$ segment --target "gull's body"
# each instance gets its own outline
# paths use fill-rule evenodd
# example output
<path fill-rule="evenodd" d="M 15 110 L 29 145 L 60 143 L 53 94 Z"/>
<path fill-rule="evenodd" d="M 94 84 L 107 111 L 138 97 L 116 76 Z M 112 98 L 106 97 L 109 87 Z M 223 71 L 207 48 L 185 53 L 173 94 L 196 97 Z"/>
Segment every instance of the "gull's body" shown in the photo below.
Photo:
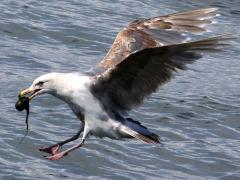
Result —
<path fill-rule="evenodd" d="M 151 132 L 145 127 L 138 122 L 128 117 L 127 112 L 133 108 L 142 104 L 145 98 L 149 96 L 158 89 L 159 86 L 169 81 L 178 70 L 185 70 L 187 65 L 192 63 L 202 57 L 202 53 L 219 52 L 226 45 L 225 41 L 231 39 L 228 37 L 221 36 L 195 41 L 190 41 L 189 33 L 202 33 L 206 31 L 206 27 L 212 23 L 213 19 L 216 15 L 216 7 L 183 12 L 141 20 L 134 21 L 122 30 L 118 34 L 110 50 L 101 62 L 95 67 L 86 73 L 81 74 L 77 73 L 51 73 L 43 75 L 37 78 L 30 87 L 20 93 L 20 97 L 32 92 L 30 100 L 37 95 L 48 93 L 66 102 L 80 121 L 81 121 L 79 130 L 77 134 L 71 138 L 40 150 L 52 154 L 48 159 L 54 160 L 59 159 L 66 155 L 70 152 L 82 146 L 88 135 L 93 135 L 99 137 L 108 137 L 113 139 L 130 138 L 135 138 L 143 141 L 147 143 L 156 144 L 160 143 L 158 135 Z M 69 142 L 78 139 L 82 133 L 81 141 L 74 146 L 62 152 L 58 152 L 60 147 Z"/>
<path fill-rule="evenodd" d="M 113 117 L 106 112 L 99 101 L 94 96 L 90 91 L 90 86 L 92 85 L 92 81 L 91 76 L 86 75 L 78 73 L 50 73 L 39 77 L 36 81 L 38 82 L 44 80 L 49 79 L 55 79 L 54 83 L 50 85 L 54 87 L 55 90 L 49 93 L 54 96 L 66 102 L 74 113 L 84 125 L 86 134 L 86 136 L 88 132 L 97 137 L 108 137 L 114 139 L 118 139 L 130 136 L 123 130 L 128 127 L 121 123 L 125 120 L 120 117 Z M 84 121 L 82 118 L 81 114 L 84 114 Z M 81 125 L 80 131 L 82 131 L 82 127 Z M 132 123 L 130 121 L 125 123 Z"/>
<path fill-rule="evenodd" d="M 117 121 L 112 120 L 104 110 L 99 102 L 93 95 L 89 90 L 91 83 L 91 77 L 89 76 L 78 73 L 51 73 L 46 75 L 49 77 L 53 77 L 60 80 L 56 82 L 56 86 L 60 86 L 56 92 L 51 94 L 61 99 L 67 103 L 77 117 L 81 120 L 80 114 L 84 111 L 85 117 L 84 124 L 85 122 L 85 131 L 91 131 L 91 134 L 100 137 L 107 137 L 119 139 L 121 137 L 119 128 L 121 128 L 121 123 Z M 45 78 L 45 75 L 40 78 Z M 63 80 L 64 84 L 61 84 Z"/>

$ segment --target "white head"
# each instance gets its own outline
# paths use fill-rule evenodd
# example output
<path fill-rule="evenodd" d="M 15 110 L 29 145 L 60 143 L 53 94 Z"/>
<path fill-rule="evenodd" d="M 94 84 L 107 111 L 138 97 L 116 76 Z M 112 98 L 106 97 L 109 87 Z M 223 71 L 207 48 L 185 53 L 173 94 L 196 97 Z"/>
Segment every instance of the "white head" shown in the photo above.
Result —
<path fill-rule="evenodd" d="M 46 93 L 53 94 L 51 95 L 56 95 L 59 89 L 61 89 L 61 86 L 63 86 L 63 82 L 61 81 L 63 74 L 61 73 L 47 73 L 49 74 L 45 74 L 35 79 L 30 87 L 20 92 L 19 96 L 24 96 L 28 94 L 30 94 L 29 98 L 30 100 L 34 97 L 41 94 Z"/>

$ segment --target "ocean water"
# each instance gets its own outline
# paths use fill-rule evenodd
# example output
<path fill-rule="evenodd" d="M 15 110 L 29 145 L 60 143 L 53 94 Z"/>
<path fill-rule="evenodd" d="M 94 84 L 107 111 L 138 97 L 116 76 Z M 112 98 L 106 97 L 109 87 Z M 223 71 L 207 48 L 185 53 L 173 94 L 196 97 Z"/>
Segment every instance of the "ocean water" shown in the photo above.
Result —
<path fill-rule="evenodd" d="M 206 36 L 229 33 L 240 35 L 240 4 L 239 0 L 224 1 L 220 0 L 200 1 L 194 0 L 166 1 L 162 0 L 136 1 L 112 1 L 108 0 L 100 1 L 54 0 L 50 1 L 44 0 L 39 1 L 35 0 L 18 1 L 14 0 L 0 0 L 0 96 L 1 102 L 0 115 L 0 179 L 98 179 L 191 179 L 219 179 L 223 180 L 240 179 L 240 49 L 239 40 L 233 41 L 232 46 L 222 53 L 207 55 L 202 59 L 189 66 L 189 70 L 180 72 L 172 81 L 162 87 L 147 100 L 145 104 L 131 113 L 132 117 L 142 123 L 161 137 L 163 146 L 158 147 L 133 140 L 125 140 L 121 141 L 91 137 L 82 148 L 57 161 L 46 160 L 38 149 L 43 146 L 52 144 L 73 135 L 78 129 L 78 121 L 66 104 L 50 95 L 45 95 L 34 99 L 31 103 L 31 113 L 29 118 L 30 132 L 22 143 L 20 142 L 26 131 L 25 122 L 25 113 L 16 111 L 14 107 L 19 91 L 29 86 L 36 77 L 45 73 L 54 71 L 59 72 L 86 71 L 103 58 L 118 32 L 132 20 L 181 11 L 212 6 L 219 7 L 220 16 L 216 18 L 219 24 L 214 24 Z"/>

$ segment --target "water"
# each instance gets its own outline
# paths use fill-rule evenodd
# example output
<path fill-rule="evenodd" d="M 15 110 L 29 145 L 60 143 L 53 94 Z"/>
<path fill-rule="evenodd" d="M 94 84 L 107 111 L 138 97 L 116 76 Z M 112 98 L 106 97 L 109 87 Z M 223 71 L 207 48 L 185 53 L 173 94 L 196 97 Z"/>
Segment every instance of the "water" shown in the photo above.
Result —
<path fill-rule="evenodd" d="M 96 63 L 105 55 L 117 32 L 132 20 L 165 14 L 183 10 L 212 6 L 218 6 L 223 15 L 217 18 L 219 23 L 211 28 L 212 32 L 206 35 L 229 33 L 239 34 L 240 22 L 240 4 L 238 0 L 227 1 L 217 0 L 207 1 L 203 0 L 161 1 L 152 0 L 148 1 L 92 1 L 84 2 L 72 0 L 66 1 L 48 0 L 36 1 L 30 0 L 26 1 L 2 0 L 0 4 L 0 82 L 1 86 L 0 133 L 0 179 L 80 179 L 84 178 L 95 179 L 99 177 L 109 179 L 240 179 L 240 104 L 239 41 L 233 42 L 233 48 L 224 53 L 208 56 L 194 64 L 190 66 L 189 70 L 178 74 L 174 80 L 162 87 L 140 108 L 132 112 L 132 116 L 161 136 L 164 146 L 159 148 L 136 141 L 119 141 L 107 139 L 90 138 L 82 149 L 74 152 L 60 161 L 49 161 L 44 159 L 38 148 L 55 142 L 71 136 L 77 131 L 79 122 L 66 105 L 52 96 L 44 96 L 34 99 L 31 105 L 30 124 L 30 133 L 22 144 L 18 144 L 25 132 L 24 113 L 17 112 L 14 107 L 18 92 L 22 89 L 28 87 L 34 78 L 47 72 L 56 71 L 70 72 L 75 71 L 84 71 Z"/>

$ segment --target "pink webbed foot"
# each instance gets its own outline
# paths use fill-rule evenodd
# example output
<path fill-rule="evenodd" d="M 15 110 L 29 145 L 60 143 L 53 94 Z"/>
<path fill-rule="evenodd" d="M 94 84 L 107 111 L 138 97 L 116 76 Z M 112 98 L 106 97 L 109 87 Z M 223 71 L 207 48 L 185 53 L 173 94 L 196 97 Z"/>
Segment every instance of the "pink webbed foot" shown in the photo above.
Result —
<path fill-rule="evenodd" d="M 67 152 L 62 152 L 55 154 L 51 156 L 45 156 L 46 159 L 53 160 L 58 160 L 62 158 L 68 154 Z"/>
<path fill-rule="evenodd" d="M 44 151 L 42 152 L 48 153 L 53 155 L 57 154 L 61 146 L 57 144 L 52 146 L 40 148 L 39 151 Z"/>

